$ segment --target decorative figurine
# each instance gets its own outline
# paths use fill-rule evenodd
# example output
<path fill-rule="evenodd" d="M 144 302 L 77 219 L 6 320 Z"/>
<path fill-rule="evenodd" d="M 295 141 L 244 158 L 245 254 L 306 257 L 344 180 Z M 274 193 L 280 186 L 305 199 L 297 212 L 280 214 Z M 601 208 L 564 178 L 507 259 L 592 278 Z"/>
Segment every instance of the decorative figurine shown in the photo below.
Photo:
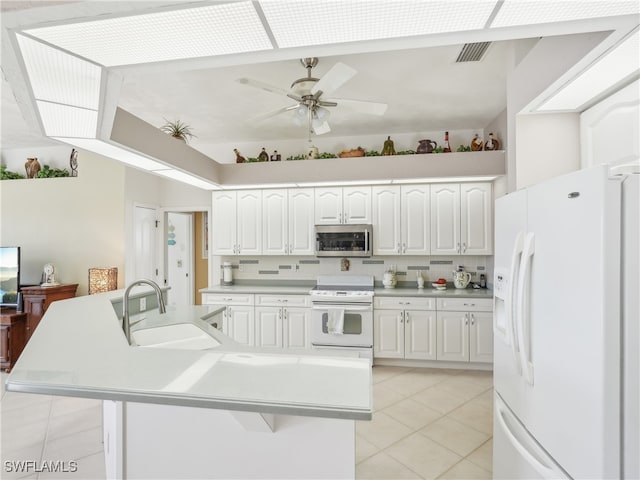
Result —
<path fill-rule="evenodd" d="M 472 151 L 479 151 L 483 149 L 484 144 L 482 140 L 476 133 L 470 145 Z"/>
<path fill-rule="evenodd" d="M 258 156 L 258 161 L 263 162 L 269 161 L 269 156 L 267 153 L 265 148 L 263 146 L 262 150 Z"/>
<path fill-rule="evenodd" d="M 27 174 L 27 178 L 36 178 L 38 173 L 41 169 L 41 167 L 37 159 L 38 158 L 27 158 L 27 162 L 25 164 L 25 169 Z"/>
<path fill-rule="evenodd" d="M 70 155 L 70 159 L 71 177 L 77 177 L 78 175 L 77 171 L 78 163 L 77 157 L 78 153 L 77 150 L 73 149 Z"/>
<path fill-rule="evenodd" d="M 281 155 L 276 151 L 278 150 L 274 150 L 274 152 L 271 156 L 270 160 L 273 161 L 281 161 Z"/>
<path fill-rule="evenodd" d="M 493 133 L 489 133 L 489 137 L 484 146 L 485 150 L 493 151 L 494 150 L 498 150 L 500 146 L 500 142 L 494 137 Z"/>
<path fill-rule="evenodd" d="M 235 147 L 234 150 L 233 150 L 236 155 L 236 163 L 242 163 L 246 162 L 246 160 Z"/>
<path fill-rule="evenodd" d="M 394 146 L 394 142 L 390 139 L 390 135 L 385 142 L 384 140 L 383 148 L 381 154 L 382 155 L 396 155 L 396 152 Z"/>
<path fill-rule="evenodd" d="M 307 158 L 310 159 L 317 159 L 319 156 L 319 151 L 317 147 L 315 146 L 309 146 L 307 150 Z"/>
<path fill-rule="evenodd" d="M 417 148 L 416 153 L 421 154 L 432 153 L 437 146 L 437 142 L 429 140 L 430 139 L 422 139 L 424 140 L 419 140 L 419 144 Z"/>

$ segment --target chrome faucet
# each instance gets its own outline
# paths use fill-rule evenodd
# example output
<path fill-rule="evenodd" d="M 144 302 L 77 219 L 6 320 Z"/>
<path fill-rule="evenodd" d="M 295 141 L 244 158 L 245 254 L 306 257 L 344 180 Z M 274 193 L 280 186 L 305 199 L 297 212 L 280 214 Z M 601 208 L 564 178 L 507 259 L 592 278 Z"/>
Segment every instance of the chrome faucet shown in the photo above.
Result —
<path fill-rule="evenodd" d="M 123 329 L 128 343 L 131 344 L 131 327 L 129 315 L 129 295 L 132 288 L 136 286 L 145 284 L 150 286 L 155 290 L 160 314 L 166 313 L 166 308 L 163 296 L 159 286 L 153 281 L 145 279 L 141 279 L 133 282 L 126 289 L 123 295 Z"/>

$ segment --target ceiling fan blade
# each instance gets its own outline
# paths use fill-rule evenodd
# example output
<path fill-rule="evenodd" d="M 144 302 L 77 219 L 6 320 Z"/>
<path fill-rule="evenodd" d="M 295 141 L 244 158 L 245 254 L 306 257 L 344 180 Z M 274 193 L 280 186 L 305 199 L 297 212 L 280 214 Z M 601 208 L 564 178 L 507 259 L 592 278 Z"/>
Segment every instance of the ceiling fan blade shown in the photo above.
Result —
<path fill-rule="evenodd" d="M 236 78 L 236 82 L 266 91 L 270 93 L 286 95 L 289 93 L 288 91 L 279 87 L 273 86 L 260 81 L 247 78 Z"/>
<path fill-rule="evenodd" d="M 313 127 L 313 130 L 316 135 L 321 135 L 330 132 L 331 130 L 328 123 L 325 120 L 324 122 L 316 127 Z"/>
<path fill-rule="evenodd" d="M 298 104 L 280 108 L 251 118 L 250 121 L 253 122 L 259 122 L 264 120 L 295 109 L 299 106 Z"/>
<path fill-rule="evenodd" d="M 341 86 L 354 76 L 357 72 L 356 70 L 338 61 L 312 88 L 310 93 L 315 95 L 319 90 L 325 95 L 330 95 Z"/>
<path fill-rule="evenodd" d="M 388 105 L 384 103 L 371 102 L 367 101 L 352 100 L 348 99 L 333 99 L 338 103 L 339 107 L 343 107 L 350 110 L 362 113 L 373 115 L 382 115 L 386 112 Z"/>

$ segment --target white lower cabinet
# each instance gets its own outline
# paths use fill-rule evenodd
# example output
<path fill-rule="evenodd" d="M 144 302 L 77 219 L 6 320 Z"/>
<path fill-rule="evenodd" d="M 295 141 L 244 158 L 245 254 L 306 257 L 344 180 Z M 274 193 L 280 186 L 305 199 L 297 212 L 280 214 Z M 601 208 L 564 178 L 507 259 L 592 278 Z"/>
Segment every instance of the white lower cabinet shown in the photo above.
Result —
<path fill-rule="evenodd" d="M 397 358 L 431 360 L 436 360 L 436 320 L 435 301 L 431 298 L 393 297 L 374 297 L 374 357 L 383 358 Z"/>
<path fill-rule="evenodd" d="M 203 304 L 226 306 L 223 316 L 222 332 L 242 345 L 255 346 L 254 294 L 203 294 Z"/>
<path fill-rule="evenodd" d="M 464 362 L 474 362 L 491 363 L 493 359 L 493 322 L 492 299 L 445 299 L 437 299 L 437 341 L 436 356 L 437 360 Z"/>
<path fill-rule="evenodd" d="M 305 295 L 282 296 L 278 295 L 256 295 L 255 308 L 255 345 L 262 348 L 284 349 L 293 348 L 310 348 L 309 328 L 311 312 L 309 297 Z"/>

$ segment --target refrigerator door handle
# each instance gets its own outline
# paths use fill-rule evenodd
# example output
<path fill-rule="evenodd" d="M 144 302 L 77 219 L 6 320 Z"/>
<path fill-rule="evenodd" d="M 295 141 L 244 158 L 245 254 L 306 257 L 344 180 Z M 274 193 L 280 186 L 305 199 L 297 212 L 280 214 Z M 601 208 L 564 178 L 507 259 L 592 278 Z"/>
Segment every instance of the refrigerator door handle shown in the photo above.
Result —
<path fill-rule="evenodd" d="M 514 430 L 513 425 L 517 420 L 513 418 L 510 412 L 506 411 L 506 407 L 496 397 L 496 410 L 498 423 L 512 445 L 543 478 L 548 479 L 557 479 L 568 478 L 564 473 L 551 462 L 547 462 L 543 455 L 536 452 L 537 446 L 532 439 L 529 443 L 523 434 L 518 435 Z"/>
<path fill-rule="evenodd" d="M 534 382 L 534 369 L 530 357 L 528 345 L 530 344 L 530 320 L 529 318 L 530 306 L 528 290 L 531 278 L 531 267 L 535 250 L 535 235 L 530 231 L 526 237 L 521 261 L 516 298 L 516 309 L 517 333 L 523 377 L 532 386 Z"/>
<path fill-rule="evenodd" d="M 517 371 L 521 372 L 519 345 L 517 335 L 517 325 L 516 316 L 514 310 L 516 304 L 515 297 L 517 280 L 524 246 L 524 232 L 520 231 L 518 234 L 514 243 L 510 265 L 509 284 L 505 302 L 506 328 L 508 329 L 507 336 L 511 344 L 513 356 Z"/>

